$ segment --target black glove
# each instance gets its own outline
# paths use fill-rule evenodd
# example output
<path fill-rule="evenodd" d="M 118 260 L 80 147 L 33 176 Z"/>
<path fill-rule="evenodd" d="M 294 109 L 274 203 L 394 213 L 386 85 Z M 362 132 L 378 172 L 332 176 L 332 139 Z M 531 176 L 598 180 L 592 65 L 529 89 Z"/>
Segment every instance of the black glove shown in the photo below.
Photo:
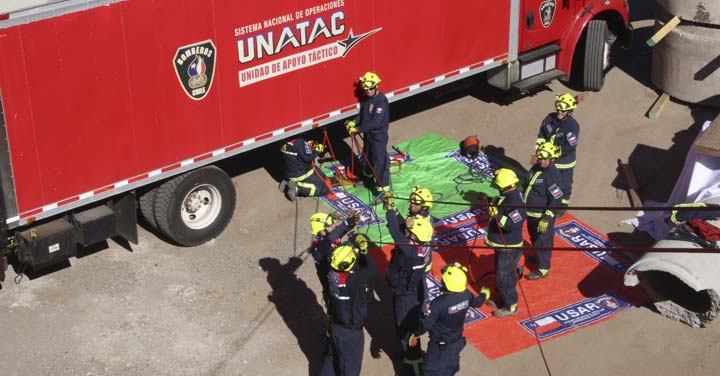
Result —
<path fill-rule="evenodd" d="M 350 211 L 345 221 L 348 228 L 349 229 L 351 229 L 357 226 L 357 225 L 360 221 L 360 215 L 357 211 L 353 210 L 351 211 Z"/>

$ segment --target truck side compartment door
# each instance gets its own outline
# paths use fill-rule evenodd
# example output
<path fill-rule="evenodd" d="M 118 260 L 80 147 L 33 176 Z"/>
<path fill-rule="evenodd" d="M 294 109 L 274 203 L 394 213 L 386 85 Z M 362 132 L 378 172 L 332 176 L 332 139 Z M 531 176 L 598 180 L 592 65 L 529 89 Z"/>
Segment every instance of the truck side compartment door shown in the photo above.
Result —
<path fill-rule="evenodd" d="M 578 7 L 582 7 L 582 0 L 524 0 L 522 5 L 521 18 L 520 51 L 526 51 L 560 39 L 567 27 L 572 21 Z"/>

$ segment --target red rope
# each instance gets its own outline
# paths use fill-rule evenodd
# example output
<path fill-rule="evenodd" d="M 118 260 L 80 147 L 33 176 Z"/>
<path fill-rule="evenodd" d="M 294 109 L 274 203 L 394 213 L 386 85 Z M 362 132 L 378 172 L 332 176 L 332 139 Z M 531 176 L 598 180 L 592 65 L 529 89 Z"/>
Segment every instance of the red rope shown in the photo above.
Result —
<path fill-rule="evenodd" d="M 339 164 L 338 162 L 328 135 L 327 130 L 323 130 L 323 144 L 328 145 L 328 149 L 332 158 L 333 162 L 336 166 L 335 173 L 338 183 L 332 186 L 338 186 L 342 187 L 351 185 L 353 184 L 351 180 L 347 175 L 347 171 L 343 167 L 343 171 L 344 172 L 340 173 Z M 351 163 L 354 163 L 354 157 L 353 160 Z M 352 166 L 351 169 L 352 172 Z"/>
<path fill-rule="evenodd" d="M 366 166 L 368 166 L 370 169 L 375 180 L 376 184 L 378 187 L 382 187 L 380 179 L 377 174 L 375 170 L 373 165 L 370 163 L 369 158 L 368 158 L 363 148 L 363 150 L 361 150 L 361 154 L 365 162 Z M 351 135 L 352 139 L 356 142 L 356 137 L 360 135 L 357 133 L 355 133 Z M 360 138 L 365 142 L 364 138 Z"/>

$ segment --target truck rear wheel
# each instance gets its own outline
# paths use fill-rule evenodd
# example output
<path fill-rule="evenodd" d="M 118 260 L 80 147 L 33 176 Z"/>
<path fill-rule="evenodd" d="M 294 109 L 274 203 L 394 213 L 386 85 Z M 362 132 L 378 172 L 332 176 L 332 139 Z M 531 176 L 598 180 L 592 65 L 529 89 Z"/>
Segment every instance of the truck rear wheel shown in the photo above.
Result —
<path fill-rule="evenodd" d="M 155 198 L 155 219 L 160 230 L 172 240 L 183 246 L 196 246 L 217 237 L 227 226 L 233 214 L 236 198 L 235 189 L 229 176 L 220 168 L 213 166 L 207 166 L 178 176 L 162 184 L 157 190 Z"/>
<path fill-rule="evenodd" d="M 605 70 L 609 65 L 609 55 L 611 46 L 608 40 L 608 26 L 606 21 L 602 20 L 593 20 L 588 23 L 586 34 L 583 68 L 583 87 L 587 90 L 597 91 L 601 89 L 604 83 Z"/>
<path fill-rule="evenodd" d="M 140 211 L 143 217 L 148 224 L 154 229 L 158 229 L 158 225 L 155 216 L 155 200 L 158 189 L 157 186 L 143 194 L 139 198 L 139 205 Z"/>

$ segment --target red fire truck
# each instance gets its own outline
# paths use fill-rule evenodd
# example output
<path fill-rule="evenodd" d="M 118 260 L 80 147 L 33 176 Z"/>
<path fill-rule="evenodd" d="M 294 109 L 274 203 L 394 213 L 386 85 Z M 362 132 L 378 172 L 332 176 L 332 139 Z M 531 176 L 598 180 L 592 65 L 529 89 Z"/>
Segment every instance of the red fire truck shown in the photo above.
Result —
<path fill-rule="evenodd" d="M 391 102 L 482 72 L 490 84 L 508 90 L 526 91 L 555 79 L 577 77 L 586 89 L 597 90 L 602 86 L 611 44 L 628 33 L 628 0 L 522 0 L 490 1 L 276 0 L 272 1 L 106 0 L 13 0 L 0 3 L 0 85 L 2 120 L 0 144 L 0 238 L 3 262 L 10 255 L 38 269 L 75 255 L 77 243 L 85 246 L 118 235 L 137 243 L 137 207 L 148 222 L 181 246 L 194 246 L 218 236 L 229 222 L 236 202 L 231 179 L 215 162 L 349 117 L 359 110 L 352 83 L 367 70 L 377 72 L 383 79 L 382 88 Z"/>

